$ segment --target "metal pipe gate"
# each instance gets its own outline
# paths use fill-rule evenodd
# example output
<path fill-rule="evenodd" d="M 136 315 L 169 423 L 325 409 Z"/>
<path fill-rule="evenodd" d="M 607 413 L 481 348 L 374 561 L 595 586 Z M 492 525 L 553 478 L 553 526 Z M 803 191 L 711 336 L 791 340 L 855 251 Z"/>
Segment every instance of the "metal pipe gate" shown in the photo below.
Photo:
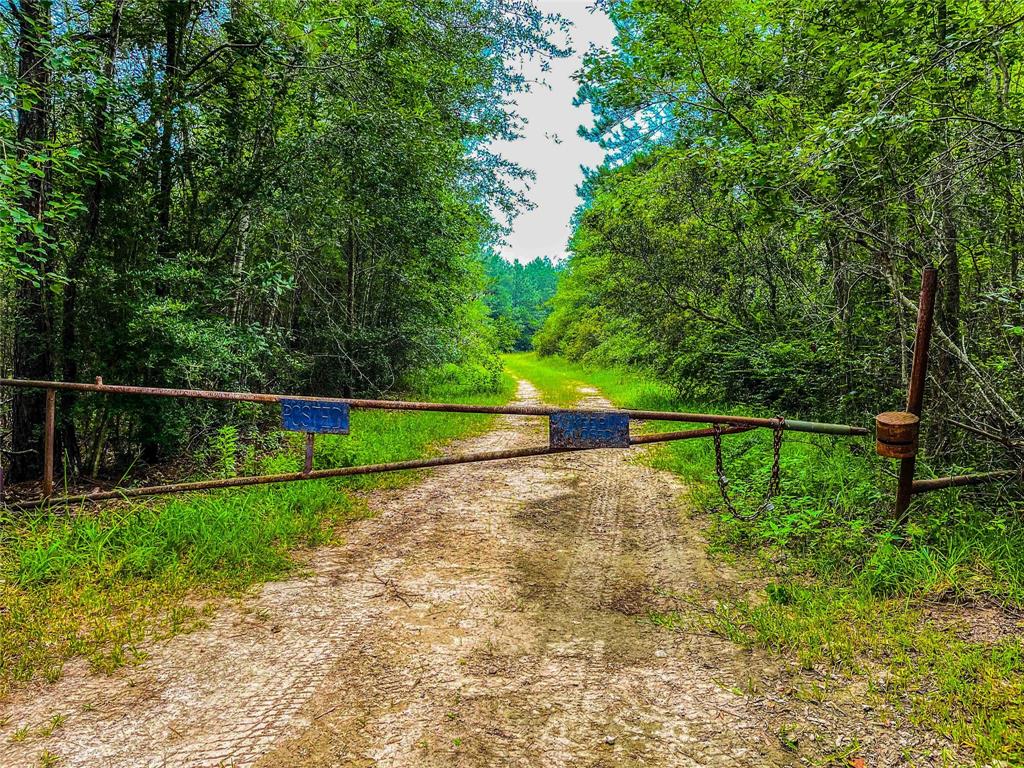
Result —
<path fill-rule="evenodd" d="M 868 435 L 866 428 L 840 424 L 729 415 L 632 410 L 567 409 L 548 406 L 507 405 L 497 406 L 343 398 L 297 397 L 275 394 L 109 385 L 99 378 L 93 383 L 0 379 L 0 387 L 34 388 L 46 390 L 46 417 L 44 429 L 44 472 L 41 498 L 15 504 L 24 509 L 53 504 L 73 504 L 116 499 L 397 471 L 545 455 L 555 453 L 613 447 L 622 448 L 659 442 L 709 437 L 715 434 L 733 434 L 760 428 L 848 436 Z M 305 466 L 302 472 L 205 480 L 155 486 L 129 487 L 94 493 L 53 497 L 56 391 L 91 392 L 105 394 L 168 397 L 280 405 L 282 429 L 305 432 Z M 496 451 L 350 467 L 313 470 L 314 433 L 349 434 L 349 413 L 352 408 L 360 409 L 519 415 L 549 418 L 549 445 L 505 451 Z M 717 425 L 711 428 L 635 435 L 630 432 L 631 421 L 662 421 Z"/>
<path fill-rule="evenodd" d="M 15 504 L 24 509 L 53 504 L 69 504 L 185 492 L 387 472 L 546 455 L 555 453 L 613 447 L 621 448 L 650 443 L 709 437 L 761 429 L 845 436 L 865 436 L 870 430 L 858 426 L 776 418 L 639 410 L 566 409 L 548 406 L 505 405 L 491 406 L 374 399 L 297 397 L 280 394 L 108 385 L 98 376 L 94 383 L 0 379 L 0 387 L 44 389 L 46 393 L 44 436 L 44 469 L 41 498 Z M 153 486 L 133 487 L 53 498 L 56 393 L 60 391 L 260 403 L 280 406 L 282 429 L 305 432 L 305 460 L 302 472 L 208 480 Z M 318 433 L 349 434 L 349 413 L 351 408 L 364 409 L 517 415 L 549 418 L 549 442 L 546 446 L 321 470 L 313 470 L 314 435 Z M 912 369 L 905 411 L 880 413 L 876 418 L 876 447 L 880 455 L 901 460 L 896 500 L 897 516 L 904 515 L 914 495 L 934 490 L 1024 478 L 1024 468 L 916 481 L 914 477 L 938 279 L 937 271 L 931 266 L 923 271 Z M 629 427 L 632 421 L 660 421 L 715 425 L 711 428 L 633 435 Z M 3 491 L 3 474 L 0 466 L 0 503 Z"/>

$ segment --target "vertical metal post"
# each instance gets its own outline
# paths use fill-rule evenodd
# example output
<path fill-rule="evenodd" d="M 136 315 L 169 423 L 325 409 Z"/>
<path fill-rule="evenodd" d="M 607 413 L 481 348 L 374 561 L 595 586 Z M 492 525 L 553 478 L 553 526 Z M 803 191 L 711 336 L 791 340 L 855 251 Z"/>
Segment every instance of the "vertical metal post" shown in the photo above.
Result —
<path fill-rule="evenodd" d="M 55 402 L 56 390 L 51 388 L 46 390 L 44 441 L 44 470 L 42 495 L 47 498 L 53 496 L 54 480 L 54 454 L 55 432 Z"/>
<path fill-rule="evenodd" d="M 921 416 L 927 373 L 930 342 L 932 334 L 938 271 L 933 267 L 927 266 L 922 274 L 913 362 L 908 391 L 906 410 L 919 417 Z M 913 482 L 916 465 L 916 455 L 901 460 L 896 503 L 896 516 L 901 519 L 910 505 L 913 492 Z"/>
<path fill-rule="evenodd" d="M 308 431 L 305 435 L 305 460 L 303 474 L 309 474 L 313 468 L 314 433 Z"/>

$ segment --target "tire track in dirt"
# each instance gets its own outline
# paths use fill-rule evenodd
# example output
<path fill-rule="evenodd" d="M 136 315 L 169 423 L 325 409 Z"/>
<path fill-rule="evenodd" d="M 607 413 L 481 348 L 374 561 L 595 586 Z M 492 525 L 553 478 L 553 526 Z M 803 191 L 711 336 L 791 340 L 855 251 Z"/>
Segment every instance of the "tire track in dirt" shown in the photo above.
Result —
<path fill-rule="evenodd" d="M 146 663 L 107 677 L 91 675 L 82 663 L 70 664 L 60 682 L 20 692 L 0 710 L 0 766 L 34 765 L 43 748 L 61 757 L 64 766 L 777 766 L 797 764 L 771 734 L 757 708 L 732 688 L 742 684 L 756 658 L 722 641 L 660 632 L 640 617 L 662 588 L 681 591 L 723 578 L 707 561 L 699 537 L 683 529 L 680 500 L 685 490 L 671 475 L 634 464 L 626 452 L 609 450 L 438 469 L 412 487 L 373 495 L 374 518 L 351 525 L 347 544 L 310 553 L 307 576 L 266 585 L 243 606 L 224 606 L 207 628 L 151 647 Z M 457 446 L 459 450 L 503 449 L 545 442 L 542 421 L 507 416 L 491 432 Z M 12 742 L 10 736 L 22 723 L 36 728 L 58 712 L 67 722 L 49 737 Z M 537 402 L 536 389 L 521 381 L 519 400 Z"/>

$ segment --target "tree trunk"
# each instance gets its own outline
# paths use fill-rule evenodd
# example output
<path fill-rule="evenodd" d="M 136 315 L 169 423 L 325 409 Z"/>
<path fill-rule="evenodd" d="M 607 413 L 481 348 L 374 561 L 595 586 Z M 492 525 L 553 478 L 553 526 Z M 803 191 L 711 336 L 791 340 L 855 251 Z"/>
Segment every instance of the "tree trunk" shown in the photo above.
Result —
<path fill-rule="evenodd" d="M 354 230 L 350 227 L 348 233 L 347 285 L 347 317 L 350 330 L 354 330 L 356 323 L 356 274 L 358 253 L 356 240 Z"/>
<path fill-rule="evenodd" d="M 357 286 L 356 275 L 358 255 L 357 245 L 354 227 L 350 225 L 348 231 L 347 254 L 347 281 L 346 308 L 349 342 L 346 346 L 346 364 L 347 374 L 343 389 L 346 397 L 352 396 L 355 375 L 353 342 L 356 328 L 356 292 Z"/>
<path fill-rule="evenodd" d="M 1007 209 L 1009 213 L 1009 224 L 1007 232 L 1008 248 L 1010 255 L 1010 283 L 1014 285 L 1018 282 L 1020 260 L 1021 242 L 1021 235 L 1019 225 L 1017 222 L 1015 207 L 1013 203 L 1012 194 L 1007 194 Z"/>
<path fill-rule="evenodd" d="M 826 247 L 832 263 L 834 294 L 837 321 L 834 332 L 841 342 L 842 357 L 840 363 L 843 373 L 843 395 L 849 393 L 853 386 L 852 371 L 847 363 L 847 359 L 852 345 L 850 324 L 851 312 L 850 306 L 851 300 L 850 289 L 841 241 L 835 233 L 830 233 L 826 238 Z"/>
<path fill-rule="evenodd" d="M 961 280 L 958 247 L 958 232 L 955 218 L 953 196 L 956 171 L 949 131 L 949 123 L 943 121 L 938 129 L 943 132 L 938 167 L 939 225 L 938 240 L 940 276 L 940 293 L 938 299 L 936 322 L 945 334 L 956 343 L 959 339 L 960 329 Z M 956 366 L 956 359 L 952 354 L 940 348 L 936 356 L 935 375 L 937 387 L 945 390 Z M 933 446 L 938 446 L 944 441 L 945 433 L 943 417 L 947 408 L 946 404 L 938 403 L 930 435 Z M 943 48 L 947 45 L 947 0 L 939 0 L 937 8 L 937 33 L 939 46 Z M 947 93 L 943 92 L 941 96 L 940 116 L 946 117 L 949 111 L 946 105 Z M 942 82 L 944 86 L 948 85 L 948 78 L 943 78 Z"/>
<path fill-rule="evenodd" d="M 62 377 L 64 381 L 77 381 L 79 377 L 79 351 L 77 347 L 77 290 L 81 267 L 95 243 L 100 230 L 101 208 L 106 187 L 104 176 L 98 173 L 86 193 L 86 215 L 78 250 L 68 261 L 68 284 L 64 293 L 62 311 L 63 356 Z M 115 0 L 111 20 L 106 35 L 106 46 L 101 70 L 104 83 L 100 89 L 93 115 L 90 143 L 93 156 L 97 162 L 104 163 L 105 133 L 108 117 L 109 101 L 108 94 L 115 77 L 115 66 L 123 9 L 126 0 Z M 69 391 L 61 394 L 60 435 L 68 470 L 76 475 L 81 470 L 81 452 L 78 442 L 74 417 L 74 407 L 77 401 L 77 394 Z"/>
<path fill-rule="evenodd" d="M 157 227 L 159 254 L 163 257 L 170 257 L 171 251 L 170 224 L 173 183 L 173 158 L 174 110 L 179 69 L 180 47 L 185 5 L 181 0 L 166 0 L 164 9 L 165 43 L 164 78 L 162 88 L 161 125 L 159 152 L 159 173 L 157 205 Z"/>
<path fill-rule="evenodd" d="M 50 0 L 24 0 L 18 9 L 18 57 L 19 87 L 17 139 L 17 159 L 41 167 L 43 174 L 31 176 L 28 193 L 20 201 L 21 206 L 32 219 L 43 221 L 46 210 L 50 179 L 50 166 L 46 148 L 50 127 L 50 75 L 48 57 L 51 31 Z M 13 373 L 16 378 L 52 379 L 54 374 L 53 337 L 46 275 L 53 267 L 45 244 L 35 233 L 25 230 L 18 237 L 19 243 L 28 247 L 40 257 L 36 266 L 43 275 L 36 285 L 24 279 L 18 283 L 15 293 L 15 314 L 13 352 Z M 42 468 L 42 428 L 45 411 L 45 394 L 31 390 L 16 390 L 13 399 L 11 479 L 16 481 L 38 477 Z"/>
<path fill-rule="evenodd" d="M 244 273 L 246 264 L 251 223 L 249 211 L 244 208 L 239 218 L 239 225 L 235 245 L 235 249 L 232 270 L 232 275 L 235 282 L 232 312 L 232 320 L 234 325 L 241 325 L 245 297 L 244 282 Z"/>

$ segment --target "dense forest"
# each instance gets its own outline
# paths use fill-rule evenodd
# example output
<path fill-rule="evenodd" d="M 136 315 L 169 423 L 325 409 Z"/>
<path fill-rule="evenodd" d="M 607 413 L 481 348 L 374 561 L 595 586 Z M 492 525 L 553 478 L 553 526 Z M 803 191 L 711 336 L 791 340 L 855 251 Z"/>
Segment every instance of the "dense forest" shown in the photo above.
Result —
<path fill-rule="evenodd" d="M 756 405 L 791 414 L 848 417 L 864 424 L 878 411 L 903 405 L 921 270 L 928 263 L 941 270 L 928 419 L 929 450 L 942 464 L 1017 466 L 1024 447 L 1024 32 L 1023 4 L 926 0 L 873 4 L 852 0 L 706 0 L 702 2 L 629 1 L 604 3 L 618 30 L 612 47 L 591 52 L 579 77 L 580 95 L 600 117 L 590 136 L 609 149 L 610 162 L 589 177 L 572 244 L 572 255 L 551 316 L 536 339 L 539 350 L 593 363 L 636 364 L 653 369 L 694 400 Z"/>
<path fill-rule="evenodd" d="M 560 56 L 549 35 L 562 24 L 523 0 L 418 0 L 414 2 L 264 2 L 260 0 L 96 0 L 68 3 L 28 0 L 0 4 L 0 374 L 35 379 L 89 380 L 98 375 L 113 383 L 341 394 L 393 390 L 412 371 L 444 362 L 496 361 L 497 337 L 481 297 L 486 284 L 480 253 L 498 235 L 491 211 L 509 211 L 515 202 L 507 184 L 526 173 L 488 151 L 489 140 L 514 136 L 518 119 L 509 105 L 512 93 L 529 86 L 511 65 L 520 55 Z M 201 413 L 172 403 L 76 400 L 67 392 L 60 402 L 59 447 L 70 473 L 97 469 L 108 455 L 152 459 L 178 451 Z M 14 478 L 39 476 L 42 393 L 21 391 L 3 404 L 2 428 Z"/>
<path fill-rule="evenodd" d="M 483 256 L 488 279 L 487 292 L 485 299 L 493 322 L 499 348 L 502 352 L 531 350 L 533 336 L 540 329 L 550 312 L 550 301 L 556 290 L 560 268 L 547 257 L 539 257 L 527 263 L 509 262 L 493 251 L 487 251 Z"/>

